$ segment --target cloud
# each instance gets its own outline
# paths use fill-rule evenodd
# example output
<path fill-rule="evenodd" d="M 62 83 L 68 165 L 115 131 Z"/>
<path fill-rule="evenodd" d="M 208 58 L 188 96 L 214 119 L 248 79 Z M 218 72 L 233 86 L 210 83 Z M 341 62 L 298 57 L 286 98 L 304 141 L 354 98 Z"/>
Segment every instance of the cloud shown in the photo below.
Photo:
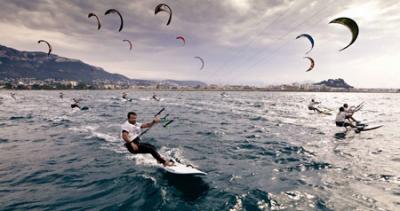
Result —
<path fill-rule="evenodd" d="M 340 76 L 358 86 L 366 87 L 387 86 L 397 87 L 400 80 L 393 77 L 400 45 L 396 39 L 399 35 L 400 17 L 400 4 L 396 1 L 367 1 L 355 0 L 345 1 L 329 0 L 325 1 L 293 0 L 227 0 L 217 1 L 183 0 L 165 0 L 173 9 L 172 25 L 166 26 L 166 14 L 154 15 L 154 7 L 161 2 L 153 0 L 130 1 L 126 0 L 68 0 L 33 0 L 29 1 L 17 0 L 10 1 L 0 0 L 0 23 L 2 44 L 22 50 L 44 50 L 36 43 L 38 39 L 45 39 L 52 43 L 55 53 L 62 56 L 79 59 L 112 72 L 120 73 L 135 78 L 149 78 L 190 79 L 216 83 L 254 83 L 258 84 L 312 80 L 324 80 L 328 78 Z M 342 52 L 337 51 L 349 42 L 350 36 L 348 29 L 340 25 L 327 24 L 332 18 L 346 16 L 356 19 L 360 27 L 360 36 L 354 45 Z M 310 54 L 316 61 L 315 71 L 304 74 L 307 64 L 303 57 L 310 44 L 294 39 L 300 33 L 309 33 L 315 38 L 316 44 L 315 48 Z M 104 16 L 104 12 L 111 8 L 118 9 L 124 17 L 125 26 L 122 32 L 118 32 L 119 18 L 112 16 Z M 102 23 L 102 30 L 97 30 L 95 21 L 86 17 L 89 12 L 97 13 Z M 199 71 L 197 62 L 192 57 L 201 56 L 207 61 L 204 71 Z M 175 39 L 177 35 L 184 35 L 188 44 L 184 47 Z M 134 51 L 128 51 L 123 39 L 130 39 L 134 44 Z M 372 80 L 366 73 L 374 75 L 380 72 L 379 81 Z"/>
<path fill-rule="evenodd" d="M 251 9 L 251 5 L 249 0 L 227 0 L 226 3 L 226 4 L 231 6 L 233 8 L 239 13 L 243 15 L 244 14 L 250 9 Z"/>

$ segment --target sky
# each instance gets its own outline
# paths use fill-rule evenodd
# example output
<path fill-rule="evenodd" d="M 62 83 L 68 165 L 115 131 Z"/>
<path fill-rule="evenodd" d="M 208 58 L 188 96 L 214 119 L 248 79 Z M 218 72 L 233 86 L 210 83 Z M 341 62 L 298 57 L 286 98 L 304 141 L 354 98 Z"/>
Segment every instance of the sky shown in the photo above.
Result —
<path fill-rule="evenodd" d="M 46 46 L 36 43 L 41 39 L 49 41 L 53 47 L 53 53 L 68 58 L 78 59 L 89 64 L 103 68 L 109 72 L 122 74 L 130 78 L 141 79 L 160 79 L 197 80 L 212 84 L 230 84 L 263 86 L 299 82 L 314 82 L 334 78 L 343 78 L 351 85 L 361 88 L 400 88 L 400 44 L 397 40 L 400 36 L 400 1 L 393 0 L 212 0 L 55 0 L 0 0 L 0 45 L 26 51 L 47 51 Z M 341 24 L 327 24 L 332 20 L 339 17 L 349 17 L 356 21 L 361 31 L 355 43 L 344 51 L 338 51 L 351 41 L 351 31 Z M 173 11 L 171 24 L 167 26 L 168 13 L 154 14 L 154 8 L 160 3 L 167 3 Z M 118 16 L 114 14 L 104 16 L 105 11 L 112 8 L 119 10 L 124 18 L 124 29 L 118 33 L 120 21 Z M 311 47 L 307 39 L 294 39 L 303 32 L 312 35 L 315 41 L 315 47 L 309 54 L 305 54 Z M 90 12 L 97 14 L 103 27 L 98 31 L 96 19 L 87 17 Z M 313 71 L 305 72 L 311 63 L 304 56 L 310 56 L 316 61 Z M 134 46 L 131 52 L 124 39 L 130 39 Z M 203 58 L 205 62 L 205 68 L 200 71 L 201 63 L 195 56 Z M 176 39 L 177 35 L 185 37 L 187 45 Z"/>

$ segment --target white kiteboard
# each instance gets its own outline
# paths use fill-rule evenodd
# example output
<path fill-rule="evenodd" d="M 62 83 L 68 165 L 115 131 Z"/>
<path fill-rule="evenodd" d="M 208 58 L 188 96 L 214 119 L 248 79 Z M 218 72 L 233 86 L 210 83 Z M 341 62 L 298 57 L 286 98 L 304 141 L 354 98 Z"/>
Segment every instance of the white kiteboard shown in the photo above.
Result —
<path fill-rule="evenodd" d="M 380 125 L 378 126 L 368 127 L 360 128 L 360 132 L 365 131 L 373 130 L 378 129 L 384 126 L 385 125 Z"/>
<path fill-rule="evenodd" d="M 168 172 L 173 174 L 184 175 L 207 175 L 207 173 L 201 171 L 190 165 L 186 165 L 178 162 L 174 160 L 171 161 L 174 161 L 174 165 L 172 166 L 168 166 L 166 167 L 162 166 L 162 168 Z"/>
<path fill-rule="evenodd" d="M 132 102 L 134 100 L 132 99 L 126 99 L 122 98 L 121 101 L 122 102 Z"/>

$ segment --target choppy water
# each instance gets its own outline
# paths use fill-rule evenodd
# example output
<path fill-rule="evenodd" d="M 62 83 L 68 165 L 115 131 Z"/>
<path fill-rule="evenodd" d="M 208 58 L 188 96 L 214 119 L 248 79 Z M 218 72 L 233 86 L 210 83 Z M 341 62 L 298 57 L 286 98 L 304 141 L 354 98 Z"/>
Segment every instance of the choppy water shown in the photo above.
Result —
<path fill-rule="evenodd" d="M 134 102 L 124 102 L 115 98 L 121 96 L 119 91 L 67 91 L 64 101 L 58 98 L 58 92 L 48 91 L 17 91 L 17 101 L 10 98 L 7 91 L 0 91 L 0 112 L 0 209 L 5 210 L 232 210 L 400 210 L 400 106 L 400 94 L 307 93 L 232 92 L 222 99 L 219 92 L 158 92 L 164 100 L 160 102 L 150 100 L 152 92 L 129 92 Z M 193 164 L 209 174 L 204 177 L 177 177 L 165 173 L 150 156 L 135 156 L 128 153 L 119 139 L 119 125 L 123 122 L 128 111 L 136 111 L 141 121 L 148 121 L 162 107 L 176 119 L 175 123 L 166 128 L 157 126 L 142 139 L 157 146 L 162 154 L 177 158 L 184 162 Z M 343 129 L 334 126 L 334 116 L 315 114 L 305 109 L 310 98 L 315 98 L 323 102 L 326 107 L 336 108 L 344 102 L 355 104 L 365 101 L 365 107 L 354 117 L 372 124 L 386 124 L 383 128 L 358 134 L 350 133 L 344 138 L 341 133 Z M 91 107 L 88 111 L 70 111 L 71 97 L 87 98 L 82 104 Z"/>

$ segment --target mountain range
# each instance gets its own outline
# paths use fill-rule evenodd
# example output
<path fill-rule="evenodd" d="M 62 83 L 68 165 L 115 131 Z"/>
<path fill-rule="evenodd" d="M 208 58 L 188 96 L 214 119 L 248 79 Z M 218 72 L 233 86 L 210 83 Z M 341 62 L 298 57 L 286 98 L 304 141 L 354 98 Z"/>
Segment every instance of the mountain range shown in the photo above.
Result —
<path fill-rule="evenodd" d="M 96 81 L 105 81 L 129 84 L 130 85 L 147 86 L 162 85 L 166 85 L 190 87 L 204 87 L 208 84 L 198 81 L 159 80 L 151 80 L 131 79 L 119 74 L 110 73 L 99 67 L 93 66 L 76 59 L 70 59 L 53 54 L 47 55 L 47 53 L 41 52 L 20 51 L 15 49 L 0 45 L 0 80 L 10 79 L 31 78 L 38 80 L 54 79 L 55 80 L 67 80 L 78 81 L 86 83 L 92 83 Z M 350 89 L 355 88 L 347 83 L 342 79 L 330 79 L 313 84 L 316 85 L 324 85 L 328 87 Z"/>
<path fill-rule="evenodd" d="M 196 87 L 197 86 L 205 86 L 208 84 L 198 81 L 157 80 L 151 80 L 131 79 L 119 74 L 113 74 L 99 67 L 93 66 L 76 59 L 70 59 L 53 54 L 47 55 L 47 53 L 41 52 L 20 51 L 15 49 L 0 45 L 0 80 L 10 79 L 31 78 L 38 80 L 54 79 L 55 80 L 69 80 L 78 81 L 86 83 L 92 83 L 95 81 L 101 81 L 120 82 L 132 85 L 140 85 L 147 86 L 161 84 Z"/>
<path fill-rule="evenodd" d="M 314 83 L 314 85 L 324 85 L 328 87 L 337 88 L 351 89 L 354 88 L 354 87 L 345 82 L 344 79 L 339 78 L 337 79 L 331 79 L 322 81 L 318 83 Z"/>

